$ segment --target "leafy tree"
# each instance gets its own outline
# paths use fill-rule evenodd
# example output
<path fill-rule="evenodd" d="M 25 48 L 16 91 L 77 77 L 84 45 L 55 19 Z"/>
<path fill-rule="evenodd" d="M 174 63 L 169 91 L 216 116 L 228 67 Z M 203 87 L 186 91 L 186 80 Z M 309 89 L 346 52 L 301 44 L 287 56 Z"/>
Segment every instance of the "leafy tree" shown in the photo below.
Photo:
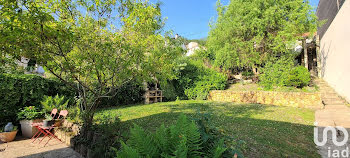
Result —
<path fill-rule="evenodd" d="M 223 6 L 219 0 L 217 3 L 217 9 L 218 15 L 216 23 L 212 24 L 207 43 L 208 49 L 211 54 L 214 65 L 225 70 L 234 69 L 250 69 L 256 72 L 255 68 L 261 67 L 268 60 L 272 57 L 279 56 L 286 54 L 291 54 L 295 44 L 298 39 L 302 38 L 301 35 L 306 32 L 315 32 L 317 24 L 317 19 L 312 7 L 309 4 L 309 0 L 231 0 L 228 6 Z"/>
<path fill-rule="evenodd" d="M 157 79 L 162 80 L 172 76 L 171 72 L 172 60 L 179 52 L 173 47 L 165 45 L 167 39 L 160 35 L 164 24 L 158 4 L 152 4 L 147 1 L 133 0 L 94 0 L 72 1 L 38 0 L 20 0 L 16 1 L 0 1 L 1 12 L 0 23 L 0 50 L 2 54 L 9 54 L 13 56 L 26 56 L 35 59 L 40 65 L 44 65 L 46 70 L 75 89 L 79 94 L 82 100 L 82 106 L 85 114 L 83 118 L 87 127 L 91 124 L 94 112 L 101 102 L 102 98 L 107 98 L 113 96 L 118 88 L 130 80 L 135 79 L 139 82 Z"/>
<path fill-rule="evenodd" d="M 226 86 L 227 77 L 223 74 L 211 68 L 206 67 L 203 62 L 196 57 L 190 56 L 192 57 L 185 57 L 179 58 L 174 62 L 178 64 L 174 68 L 174 72 L 177 76 L 172 80 L 170 80 L 168 85 L 163 88 L 165 97 L 171 100 L 175 100 L 175 98 L 179 97 L 179 99 L 200 99 L 202 100 L 207 99 L 210 90 L 223 90 Z"/>

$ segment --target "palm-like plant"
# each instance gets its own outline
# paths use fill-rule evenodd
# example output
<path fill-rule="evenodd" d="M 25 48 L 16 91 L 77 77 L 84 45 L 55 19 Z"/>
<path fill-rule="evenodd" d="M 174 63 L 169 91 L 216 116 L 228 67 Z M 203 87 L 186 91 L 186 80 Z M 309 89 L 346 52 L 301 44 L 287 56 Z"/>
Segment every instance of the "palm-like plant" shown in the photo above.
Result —
<path fill-rule="evenodd" d="M 70 99 L 65 99 L 65 97 L 63 96 L 56 95 L 55 97 L 49 96 L 44 96 L 44 98 L 42 102 L 41 102 L 44 114 L 45 113 L 49 113 L 55 108 L 59 110 L 59 111 L 67 108 L 69 100 Z"/>

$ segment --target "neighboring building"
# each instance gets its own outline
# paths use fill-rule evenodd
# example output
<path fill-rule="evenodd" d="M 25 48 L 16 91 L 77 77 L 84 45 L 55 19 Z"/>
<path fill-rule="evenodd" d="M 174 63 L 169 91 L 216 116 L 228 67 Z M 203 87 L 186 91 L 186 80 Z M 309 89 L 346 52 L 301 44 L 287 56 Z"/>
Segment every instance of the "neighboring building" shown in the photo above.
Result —
<path fill-rule="evenodd" d="M 319 45 L 320 69 L 319 77 L 321 77 L 343 97 L 350 103 L 350 0 L 320 0 L 317 10 L 317 15 L 319 18 L 319 20 L 328 20 L 321 28 L 318 28 L 317 34 L 319 35 L 320 43 Z"/>
<path fill-rule="evenodd" d="M 196 42 L 191 42 L 186 46 L 187 50 L 186 56 L 190 56 L 194 54 L 196 50 L 199 50 L 200 48 L 199 44 Z"/>
<path fill-rule="evenodd" d="M 187 51 L 186 56 L 190 56 L 194 54 L 196 54 L 194 53 L 198 50 L 207 50 L 205 47 L 200 45 L 199 43 L 195 42 L 190 42 L 190 43 L 186 45 L 186 47 Z"/>
<path fill-rule="evenodd" d="M 17 65 L 21 67 L 24 67 L 22 68 L 26 71 L 23 73 L 28 74 L 37 74 L 43 76 L 44 76 L 45 71 L 44 71 L 43 67 L 35 63 L 31 63 L 32 64 L 34 65 L 30 65 L 30 60 L 30 59 L 25 57 L 21 57 L 21 59 L 16 61 Z"/>

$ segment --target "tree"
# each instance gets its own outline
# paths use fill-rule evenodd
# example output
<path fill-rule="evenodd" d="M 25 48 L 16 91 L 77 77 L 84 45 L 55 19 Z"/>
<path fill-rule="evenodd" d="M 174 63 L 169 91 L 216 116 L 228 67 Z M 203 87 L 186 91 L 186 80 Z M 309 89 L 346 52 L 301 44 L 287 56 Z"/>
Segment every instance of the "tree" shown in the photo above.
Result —
<path fill-rule="evenodd" d="M 45 66 L 46 70 L 73 88 L 79 93 L 82 100 L 82 108 L 85 112 L 84 120 L 87 127 L 91 124 L 95 110 L 99 105 L 102 98 L 113 96 L 118 88 L 134 78 L 140 82 L 156 79 L 160 80 L 171 77 L 172 60 L 180 51 L 164 44 L 168 40 L 160 35 L 164 24 L 158 4 L 152 4 L 147 1 L 133 0 L 96 0 L 74 1 L 36 0 L 23 0 L 21 1 L 0 1 L 1 14 L 0 21 L 0 45 L 1 53 L 16 56 L 21 55 L 36 59 L 38 63 Z"/>
<path fill-rule="evenodd" d="M 217 3 L 217 9 L 218 15 L 216 23 L 211 25 L 207 44 L 209 52 L 215 65 L 225 70 L 236 69 L 243 69 L 254 70 L 264 65 L 264 63 L 272 57 L 295 53 L 291 50 L 294 48 L 296 41 L 301 39 L 304 32 L 315 32 L 317 24 L 317 19 L 312 7 L 309 4 L 309 0 L 231 0 L 228 6 L 223 6 L 219 0 Z"/>

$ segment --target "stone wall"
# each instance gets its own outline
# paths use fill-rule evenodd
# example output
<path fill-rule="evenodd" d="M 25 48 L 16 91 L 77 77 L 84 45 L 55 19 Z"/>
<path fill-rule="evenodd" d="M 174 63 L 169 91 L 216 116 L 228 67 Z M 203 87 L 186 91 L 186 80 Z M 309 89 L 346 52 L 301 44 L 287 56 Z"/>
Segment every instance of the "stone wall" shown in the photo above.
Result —
<path fill-rule="evenodd" d="M 73 143 L 72 138 L 79 134 L 81 127 L 78 125 L 73 123 L 66 120 L 64 120 L 64 121 L 58 129 L 57 127 L 54 131 L 55 136 L 57 136 L 63 143 L 67 144 L 67 145 L 72 147 Z"/>
<path fill-rule="evenodd" d="M 248 103 L 254 103 L 271 105 L 286 106 L 319 109 L 323 108 L 321 97 L 320 93 L 293 92 L 286 92 L 264 91 L 239 91 L 219 90 L 210 91 L 209 95 L 208 100 L 214 101 L 225 102 Z"/>
<path fill-rule="evenodd" d="M 81 156 L 86 158 L 90 158 L 97 157 L 93 155 L 93 152 L 86 144 L 79 142 L 75 139 L 73 138 L 79 134 L 82 127 L 80 125 L 76 124 L 73 123 L 66 120 L 64 120 L 64 121 L 59 128 L 55 129 L 54 133 L 56 137 L 58 137 L 62 142 L 66 144 L 78 153 L 82 155 Z M 89 131 L 88 130 L 86 139 L 89 140 L 91 140 L 90 144 L 92 144 L 102 137 L 100 133 L 98 133 L 95 131 Z"/>

